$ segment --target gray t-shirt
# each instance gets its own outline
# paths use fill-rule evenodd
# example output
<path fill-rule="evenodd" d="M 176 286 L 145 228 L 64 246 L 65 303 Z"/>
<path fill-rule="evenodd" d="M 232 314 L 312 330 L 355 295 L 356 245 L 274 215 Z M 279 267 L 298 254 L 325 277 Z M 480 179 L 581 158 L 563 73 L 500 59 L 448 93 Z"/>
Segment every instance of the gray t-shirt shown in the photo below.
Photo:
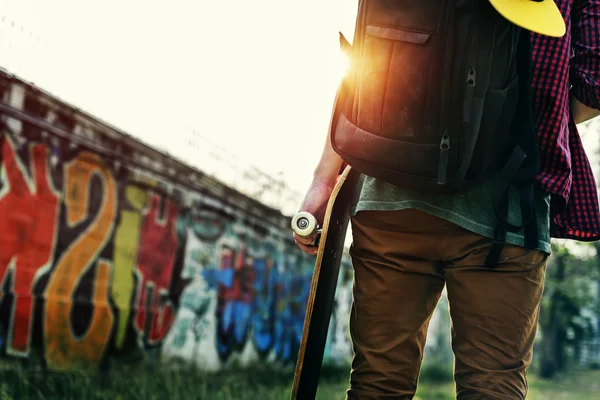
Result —
<path fill-rule="evenodd" d="M 470 231 L 486 237 L 492 237 L 496 219 L 492 204 L 492 193 L 494 182 L 494 177 L 460 194 L 446 195 L 422 193 L 403 189 L 361 174 L 351 215 L 364 210 L 398 210 L 410 208 L 418 209 L 454 223 Z M 540 188 L 536 186 L 535 195 L 535 205 L 537 212 L 537 219 L 539 239 L 537 248 L 549 254 L 551 253 L 550 236 L 550 195 L 546 193 Z M 519 224 L 521 217 L 519 199 L 516 190 L 511 190 L 511 196 L 509 204 L 509 223 Z M 524 246 L 523 232 L 515 233 L 508 232 L 506 238 L 507 242 L 515 245 Z"/>

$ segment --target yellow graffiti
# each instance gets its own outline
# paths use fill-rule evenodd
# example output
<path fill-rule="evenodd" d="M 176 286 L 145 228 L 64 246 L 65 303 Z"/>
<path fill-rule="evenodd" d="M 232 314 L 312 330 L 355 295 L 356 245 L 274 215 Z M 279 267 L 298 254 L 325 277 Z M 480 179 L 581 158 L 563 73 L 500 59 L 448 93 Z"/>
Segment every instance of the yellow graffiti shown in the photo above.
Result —
<path fill-rule="evenodd" d="M 112 290 L 112 297 L 117 309 L 119 310 L 119 316 L 116 337 L 116 345 L 118 349 L 121 349 L 124 343 L 130 312 L 130 306 L 134 288 L 134 273 L 139 244 L 140 227 L 142 218 L 141 214 L 146 205 L 147 199 L 147 191 L 136 186 L 128 186 L 125 191 L 125 196 L 129 205 L 129 209 L 125 209 L 121 212 L 120 221 L 115 233 L 114 258 L 114 268 Z"/>
<path fill-rule="evenodd" d="M 109 239 L 113 229 L 116 212 L 116 185 L 113 177 L 103 165 L 99 157 L 91 153 L 82 153 L 65 168 L 65 202 L 69 226 L 82 223 L 88 218 L 90 184 L 94 175 L 101 178 L 103 189 L 100 210 L 84 232 L 67 248 L 50 277 L 46 292 L 44 325 L 45 339 L 45 356 L 48 366 L 53 369 L 66 369 L 78 365 L 97 365 L 101 360 L 110 336 L 114 318 L 108 299 L 108 289 L 110 278 L 110 263 L 100 259 L 96 265 L 93 301 L 94 309 L 89 326 L 85 333 L 77 338 L 72 331 L 70 322 L 73 305 L 73 295 L 83 274 L 90 269 Z"/>

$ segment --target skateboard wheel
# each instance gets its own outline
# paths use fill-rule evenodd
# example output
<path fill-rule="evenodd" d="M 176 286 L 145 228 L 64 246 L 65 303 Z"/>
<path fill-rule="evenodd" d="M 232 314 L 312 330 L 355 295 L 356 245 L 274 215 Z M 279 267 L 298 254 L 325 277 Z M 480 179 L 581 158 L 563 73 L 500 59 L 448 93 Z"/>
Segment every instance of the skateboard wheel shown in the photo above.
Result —
<path fill-rule="evenodd" d="M 299 212 L 293 217 L 291 225 L 292 225 L 292 229 L 298 236 L 303 237 L 309 237 L 317 232 L 317 221 L 315 217 L 311 214 L 307 212 Z"/>

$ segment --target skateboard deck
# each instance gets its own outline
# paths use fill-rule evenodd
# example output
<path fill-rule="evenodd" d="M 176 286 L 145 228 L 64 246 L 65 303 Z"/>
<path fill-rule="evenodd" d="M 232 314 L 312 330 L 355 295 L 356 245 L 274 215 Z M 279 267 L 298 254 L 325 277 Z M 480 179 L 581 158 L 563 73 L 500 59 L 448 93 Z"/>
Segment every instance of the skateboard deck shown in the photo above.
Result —
<path fill-rule="evenodd" d="M 345 239 L 350 218 L 350 210 L 355 186 L 358 179 L 359 173 L 347 166 L 339 178 L 333 190 L 327 206 L 322 227 L 320 233 L 314 270 L 307 305 L 302 337 L 298 354 L 291 396 L 292 400 L 314 399 L 316 395 L 330 320 L 334 303 L 334 299 Z M 299 213 L 292 219 L 292 228 L 300 236 L 310 237 L 312 232 L 318 232 L 316 221 L 313 216 L 307 213 Z"/>

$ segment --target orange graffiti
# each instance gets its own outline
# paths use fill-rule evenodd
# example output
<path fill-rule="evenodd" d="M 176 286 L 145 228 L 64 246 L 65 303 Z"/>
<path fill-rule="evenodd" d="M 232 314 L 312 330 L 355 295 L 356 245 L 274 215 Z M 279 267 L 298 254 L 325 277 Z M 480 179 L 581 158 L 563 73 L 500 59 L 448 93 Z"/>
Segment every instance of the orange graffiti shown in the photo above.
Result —
<path fill-rule="evenodd" d="M 100 209 L 85 231 L 66 250 L 53 272 L 47 285 L 44 323 L 45 341 L 45 355 L 48 366 L 54 369 L 67 369 L 75 365 L 98 365 L 102 358 L 113 326 L 114 318 L 108 299 L 108 295 L 111 267 L 108 261 L 98 259 L 99 254 L 107 243 L 113 230 L 116 213 L 116 182 L 99 157 L 92 153 L 81 153 L 75 160 L 66 166 L 64 192 L 68 224 L 72 226 L 87 222 L 90 218 L 88 211 L 91 181 L 94 175 L 102 180 L 103 188 Z M 85 333 L 76 338 L 71 327 L 71 314 L 74 304 L 73 295 L 83 274 L 96 267 L 94 286 L 93 309 L 91 320 Z"/>

